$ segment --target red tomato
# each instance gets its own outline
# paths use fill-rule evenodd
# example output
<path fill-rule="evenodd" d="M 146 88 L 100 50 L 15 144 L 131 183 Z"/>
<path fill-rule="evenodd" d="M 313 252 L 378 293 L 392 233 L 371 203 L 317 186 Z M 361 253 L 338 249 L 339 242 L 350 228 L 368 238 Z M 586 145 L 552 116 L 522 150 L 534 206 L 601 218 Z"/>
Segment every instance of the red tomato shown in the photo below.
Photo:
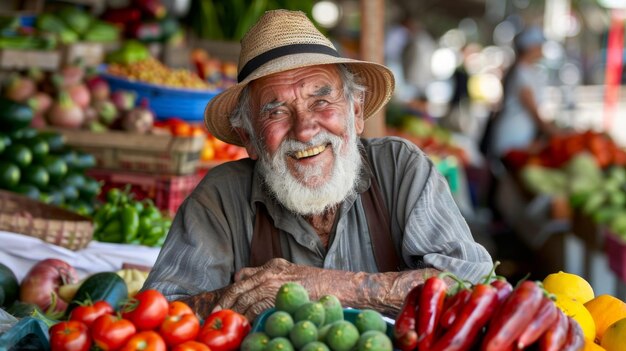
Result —
<path fill-rule="evenodd" d="M 51 351 L 86 351 L 90 349 L 92 342 L 88 327 L 80 321 L 64 321 L 56 324 L 49 329 Z"/>
<path fill-rule="evenodd" d="M 206 345 L 200 342 L 196 341 L 188 341 L 174 347 L 171 351 L 211 351 L 211 349 Z"/>
<path fill-rule="evenodd" d="M 173 301 L 168 304 L 168 311 L 167 315 L 170 316 L 181 316 L 187 314 L 194 314 L 195 316 L 195 312 L 193 311 L 189 305 L 181 301 Z"/>
<path fill-rule="evenodd" d="M 69 319 L 83 322 L 83 323 L 89 327 L 95 320 L 102 315 L 107 314 L 113 314 L 114 310 L 108 302 L 104 301 L 98 301 L 94 303 L 90 301 L 85 304 L 76 307 L 71 311 Z"/>
<path fill-rule="evenodd" d="M 203 326 L 198 336 L 197 340 L 209 346 L 212 351 L 233 351 L 238 349 L 245 336 L 248 334 L 251 328 L 250 324 L 246 317 L 232 310 L 224 309 L 211 314 L 207 317 Z"/>
<path fill-rule="evenodd" d="M 137 293 L 122 310 L 124 311 L 122 317 L 132 322 L 140 331 L 147 330 L 151 330 L 159 327 L 167 315 L 168 311 L 168 302 L 164 295 L 158 291 L 153 289 L 149 289 Z"/>
<path fill-rule="evenodd" d="M 200 322 L 196 315 L 187 313 L 182 315 L 170 315 L 166 317 L 159 330 L 159 333 L 163 338 L 168 346 L 173 346 L 196 338 L 200 329 Z"/>
<path fill-rule="evenodd" d="M 96 345 L 103 350 L 116 350 L 125 345 L 130 338 L 137 332 L 136 328 L 131 321 L 120 318 L 114 315 L 105 314 L 105 315 L 98 317 L 91 326 L 91 335 Z"/>
<path fill-rule="evenodd" d="M 166 351 L 166 345 L 164 341 L 161 336 L 154 331 L 143 331 L 136 334 L 130 338 L 126 344 L 120 351 Z"/>

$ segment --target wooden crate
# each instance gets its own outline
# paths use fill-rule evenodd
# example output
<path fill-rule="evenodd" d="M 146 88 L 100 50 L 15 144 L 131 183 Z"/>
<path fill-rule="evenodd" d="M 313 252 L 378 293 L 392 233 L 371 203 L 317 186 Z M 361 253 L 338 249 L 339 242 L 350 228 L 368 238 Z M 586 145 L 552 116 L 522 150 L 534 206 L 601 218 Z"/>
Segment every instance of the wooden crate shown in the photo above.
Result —
<path fill-rule="evenodd" d="M 60 51 L 56 50 L 26 50 L 4 49 L 0 51 L 0 68 L 5 69 L 13 69 L 17 70 L 33 68 L 39 68 L 43 70 L 50 71 L 58 70 L 62 62 L 62 56 Z"/>
<path fill-rule="evenodd" d="M 75 63 L 79 58 L 86 67 L 94 67 L 98 66 L 104 62 L 105 54 L 105 47 L 103 43 L 89 42 L 79 42 L 66 45 L 62 48 L 62 65 L 69 65 Z"/>
<path fill-rule="evenodd" d="M 66 144 L 95 156 L 98 168 L 146 172 L 153 172 L 178 175 L 195 173 L 198 166 L 200 153 L 205 141 L 205 136 L 187 137 L 178 137 L 170 135 L 142 134 L 136 134 L 120 131 L 111 131 L 100 133 L 81 130 L 55 128 L 54 130 L 62 134 L 66 140 Z"/>

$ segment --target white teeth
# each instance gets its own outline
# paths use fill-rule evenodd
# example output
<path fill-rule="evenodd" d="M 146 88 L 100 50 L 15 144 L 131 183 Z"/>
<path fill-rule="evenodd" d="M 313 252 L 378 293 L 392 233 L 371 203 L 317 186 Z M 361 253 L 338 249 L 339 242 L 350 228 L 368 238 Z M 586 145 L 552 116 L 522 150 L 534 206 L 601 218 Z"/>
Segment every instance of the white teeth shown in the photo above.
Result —
<path fill-rule="evenodd" d="M 296 158 L 299 159 L 307 157 L 314 156 L 321 153 L 322 152 L 326 149 L 326 145 L 322 145 L 316 147 L 301 151 L 296 152 L 295 155 Z"/>

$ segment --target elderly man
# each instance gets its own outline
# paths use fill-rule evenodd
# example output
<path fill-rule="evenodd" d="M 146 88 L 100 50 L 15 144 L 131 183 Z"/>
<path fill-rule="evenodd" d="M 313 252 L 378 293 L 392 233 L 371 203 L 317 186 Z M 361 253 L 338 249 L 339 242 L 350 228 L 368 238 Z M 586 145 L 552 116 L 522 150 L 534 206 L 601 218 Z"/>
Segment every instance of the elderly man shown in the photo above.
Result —
<path fill-rule="evenodd" d="M 224 164 L 211 170 L 179 209 L 165 243 L 144 287 L 158 289 L 170 299 L 187 301 L 202 317 L 219 308 L 234 309 L 252 318 L 273 305 L 276 292 L 283 283 L 293 281 L 301 283 L 315 300 L 325 294 L 336 295 L 345 306 L 375 309 L 389 315 L 397 314 L 410 287 L 441 271 L 450 271 L 465 279 L 475 281 L 490 271 L 492 260 L 486 250 L 475 242 L 450 193 L 448 185 L 430 160 L 414 144 L 398 138 L 360 139 L 366 119 L 380 111 L 392 95 L 394 80 L 389 70 L 381 65 L 339 57 L 330 41 L 319 32 L 303 13 L 278 10 L 267 12 L 242 39 L 238 84 L 212 99 L 205 110 L 205 122 L 209 131 L 221 140 L 246 147 L 250 158 Z"/>

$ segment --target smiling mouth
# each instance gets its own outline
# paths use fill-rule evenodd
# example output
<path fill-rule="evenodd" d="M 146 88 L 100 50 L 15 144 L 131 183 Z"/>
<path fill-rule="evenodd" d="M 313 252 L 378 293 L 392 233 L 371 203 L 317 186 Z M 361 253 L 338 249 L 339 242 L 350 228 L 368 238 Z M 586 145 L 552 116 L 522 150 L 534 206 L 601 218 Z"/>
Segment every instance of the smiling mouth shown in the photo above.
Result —
<path fill-rule="evenodd" d="M 315 156 L 321 153 L 325 150 L 327 146 L 325 145 L 320 145 L 315 147 L 300 151 L 295 152 L 293 156 L 297 159 L 299 160 L 305 158 Z"/>

